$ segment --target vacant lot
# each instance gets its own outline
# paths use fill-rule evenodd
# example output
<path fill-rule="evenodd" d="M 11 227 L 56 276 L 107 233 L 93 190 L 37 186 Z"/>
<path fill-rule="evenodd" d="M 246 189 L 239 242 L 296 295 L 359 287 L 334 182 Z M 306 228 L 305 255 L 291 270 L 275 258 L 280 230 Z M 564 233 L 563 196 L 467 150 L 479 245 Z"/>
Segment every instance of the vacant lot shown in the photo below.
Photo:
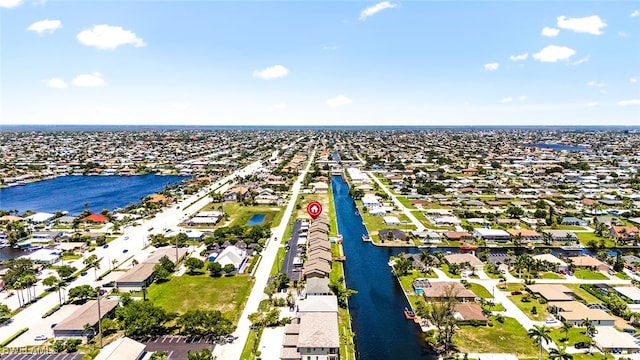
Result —
<path fill-rule="evenodd" d="M 168 311 L 182 313 L 192 309 L 220 310 L 224 316 L 236 323 L 240 317 L 241 311 L 249 295 L 253 282 L 249 275 L 240 275 L 228 277 L 212 277 L 205 275 L 194 276 L 184 275 L 185 276 L 173 277 L 170 281 L 160 284 L 153 284 L 148 291 L 148 297 L 152 302 Z"/>
<path fill-rule="evenodd" d="M 503 325 L 494 321 L 495 325 L 491 327 L 487 326 L 461 326 L 454 338 L 454 342 L 461 353 L 476 352 L 481 348 L 483 352 L 490 353 L 509 353 L 514 354 L 520 358 L 537 358 L 537 348 L 527 335 L 527 331 L 513 318 L 505 317 Z"/>

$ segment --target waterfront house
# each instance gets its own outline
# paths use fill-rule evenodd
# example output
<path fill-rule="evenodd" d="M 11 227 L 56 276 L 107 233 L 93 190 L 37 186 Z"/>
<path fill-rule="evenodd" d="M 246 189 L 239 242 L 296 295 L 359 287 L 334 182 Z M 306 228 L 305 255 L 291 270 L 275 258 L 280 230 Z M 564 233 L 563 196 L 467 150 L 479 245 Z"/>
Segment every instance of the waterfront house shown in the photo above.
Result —
<path fill-rule="evenodd" d="M 625 267 L 635 272 L 640 271 L 640 257 L 638 257 L 634 255 L 626 255 L 621 257 L 623 259 L 625 263 Z"/>
<path fill-rule="evenodd" d="M 365 194 L 361 199 L 362 202 L 364 207 L 368 209 L 376 208 L 382 206 L 382 205 L 379 200 L 379 197 L 373 194 Z"/>
<path fill-rule="evenodd" d="M 640 304 L 640 288 L 633 286 L 618 286 L 613 288 L 614 292 L 615 291 L 625 299 L 626 299 L 628 303 L 633 304 Z"/>
<path fill-rule="evenodd" d="M 543 233 L 549 234 L 551 238 L 552 242 L 561 243 L 573 243 L 578 241 L 578 239 L 575 233 L 571 231 L 563 230 L 543 230 Z"/>
<path fill-rule="evenodd" d="M 542 235 L 537 232 L 533 230 L 527 229 L 521 228 L 523 229 L 508 229 L 507 231 L 510 235 L 512 238 L 520 235 L 521 236 L 523 241 L 528 242 L 541 242 L 542 240 Z"/>
<path fill-rule="evenodd" d="M 407 236 L 403 231 L 395 229 L 382 229 L 384 230 L 379 230 L 378 234 L 381 240 L 398 240 L 403 241 L 407 240 Z"/>
<path fill-rule="evenodd" d="M 116 308 L 119 302 L 118 300 L 109 300 L 105 299 L 100 301 L 100 310 L 101 318 L 98 317 L 98 300 L 90 300 L 71 313 L 70 315 L 53 327 L 53 334 L 56 339 L 90 339 L 98 333 L 98 321 L 105 318 L 109 318 L 113 317 Z M 88 331 L 85 327 L 88 324 L 92 330 Z"/>
<path fill-rule="evenodd" d="M 471 267 L 477 270 L 482 270 L 485 264 L 477 258 L 477 257 L 470 253 L 458 253 L 456 254 L 452 254 L 444 256 L 448 264 L 453 264 L 460 265 L 465 263 L 469 263 Z"/>
<path fill-rule="evenodd" d="M 100 214 L 93 213 L 83 218 L 82 221 L 86 223 L 95 223 L 104 224 L 108 222 L 107 216 Z"/>
<path fill-rule="evenodd" d="M 488 319 L 484 314 L 481 306 L 477 304 L 473 303 L 454 304 L 453 311 L 453 315 L 456 320 L 460 323 L 466 324 L 464 323 L 482 324 L 487 325 Z"/>
<path fill-rule="evenodd" d="M 397 217 L 393 216 L 384 216 L 383 219 L 385 225 L 400 225 L 401 223 L 399 219 Z"/>
<path fill-rule="evenodd" d="M 338 327 L 338 319 L 337 312 L 301 312 L 293 319 L 291 323 L 285 326 L 283 342 L 283 346 L 280 353 L 280 360 L 299 360 L 303 359 L 336 360 L 340 358 L 339 352 L 340 342 Z"/>
<path fill-rule="evenodd" d="M 486 241 L 499 242 L 507 242 L 511 239 L 511 235 L 507 232 L 503 230 L 497 229 L 478 228 L 474 228 L 473 234 L 476 238 L 481 239 Z"/>
<path fill-rule="evenodd" d="M 314 183 L 308 184 L 314 188 L 314 192 L 317 193 L 325 194 L 328 192 L 328 188 L 329 188 L 328 184 L 324 182 L 316 182 Z"/>
<path fill-rule="evenodd" d="M 585 226 L 587 226 L 588 222 L 584 220 L 574 217 L 563 217 L 560 223 L 563 225 Z"/>
<path fill-rule="evenodd" d="M 459 282 L 432 282 L 428 281 L 423 281 L 424 285 L 420 288 L 426 301 L 443 301 L 450 297 L 454 297 L 462 302 L 466 302 L 473 301 L 477 296 L 471 291 L 467 289 Z"/>
<path fill-rule="evenodd" d="M 555 265 L 556 267 L 556 271 L 559 272 L 566 272 L 568 269 L 568 264 L 562 260 L 555 256 L 551 254 L 538 254 L 540 255 L 536 255 L 532 256 L 533 259 L 542 261 L 546 261 Z"/>
<path fill-rule="evenodd" d="M 625 242 L 637 240 L 640 240 L 640 230 L 635 226 L 612 226 L 610 229 L 610 234 L 612 238 L 616 241 L 621 242 Z"/>
<path fill-rule="evenodd" d="M 325 261 L 317 260 L 312 261 L 308 261 L 304 263 L 302 274 L 305 280 L 316 277 L 317 278 L 328 278 L 329 274 L 331 270 L 331 265 Z"/>
<path fill-rule="evenodd" d="M 452 231 L 448 231 L 443 233 L 443 235 L 447 240 L 452 241 L 458 241 L 473 240 L 473 236 L 467 232 Z"/>
<path fill-rule="evenodd" d="M 305 288 L 305 294 L 308 296 L 317 296 L 330 295 L 329 280 L 328 278 L 310 278 L 306 281 Z"/>

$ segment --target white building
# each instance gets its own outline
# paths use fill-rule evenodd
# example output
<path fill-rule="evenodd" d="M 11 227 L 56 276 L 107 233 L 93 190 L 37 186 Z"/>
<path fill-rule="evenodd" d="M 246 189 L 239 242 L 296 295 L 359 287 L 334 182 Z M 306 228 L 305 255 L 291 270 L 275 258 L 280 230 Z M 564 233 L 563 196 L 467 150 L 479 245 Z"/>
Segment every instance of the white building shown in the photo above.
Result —
<path fill-rule="evenodd" d="M 373 194 L 365 194 L 362 198 L 361 200 L 363 204 L 363 206 L 370 209 L 372 208 L 376 208 L 381 207 L 381 204 L 378 197 Z"/>
<path fill-rule="evenodd" d="M 239 273 L 245 264 L 247 259 L 247 255 L 246 251 L 238 248 L 232 245 L 224 249 L 218 256 L 215 261 L 223 267 L 228 264 L 232 264 Z"/>

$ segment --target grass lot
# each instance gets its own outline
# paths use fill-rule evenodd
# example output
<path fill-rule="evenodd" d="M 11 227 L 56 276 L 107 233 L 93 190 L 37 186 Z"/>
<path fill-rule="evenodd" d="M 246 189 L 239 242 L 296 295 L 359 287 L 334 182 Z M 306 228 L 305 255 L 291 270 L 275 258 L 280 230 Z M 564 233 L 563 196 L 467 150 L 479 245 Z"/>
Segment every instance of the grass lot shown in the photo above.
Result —
<path fill-rule="evenodd" d="M 615 242 L 609 238 L 605 238 L 597 236 L 595 233 L 587 232 L 578 232 L 576 234 L 580 243 L 581 244 L 586 247 L 590 246 L 589 245 L 590 240 L 595 240 L 599 245 L 602 240 L 604 240 L 605 246 L 606 247 L 613 247 L 615 246 Z"/>
<path fill-rule="evenodd" d="M 574 276 L 579 279 L 592 280 L 608 280 L 609 278 L 603 274 L 599 272 L 589 271 L 591 270 L 585 269 L 581 269 L 583 270 L 578 270 L 574 272 Z"/>
<path fill-rule="evenodd" d="M 614 275 L 617 277 L 624 280 L 629 280 L 630 278 L 630 276 L 623 272 L 618 272 Z"/>
<path fill-rule="evenodd" d="M 559 230 L 585 230 L 585 228 L 581 226 L 571 225 L 556 225 L 552 227 L 550 226 L 543 226 L 542 229 L 545 230 L 552 230 L 550 229 Z"/>
<path fill-rule="evenodd" d="M 447 226 L 437 226 L 427 219 L 423 212 L 418 210 L 412 210 L 411 212 L 426 228 L 433 229 L 447 230 L 451 228 Z"/>
<path fill-rule="evenodd" d="M 406 196 L 400 195 L 396 195 L 396 197 L 400 203 L 408 209 L 413 210 L 415 209 L 415 207 L 412 202 L 412 201 L 407 198 Z"/>
<path fill-rule="evenodd" d="M 560 340 L 565 340 L 565 333 L 558 328 L 553 328 L 550 335 L 553 340 L 557 345 L 566 346 L 573 346 L 577 342 L 585 341 L 589 338 L 584 334 L 585 328 L 574 327 L 569 330 L 568 336 L 568 342 L 564 342 Z"/>
<path fill-rule="evenodd" d="M 449 268 L 448 264 L 443 264 L 439 267 L 448 277 L 453 278 L 461 278 L 461 275 L 459 274 L 452 274 L 449 272 Z"/>
<path fill-rule="evenodd" d="M 286 255 L 286 249 L 283 247 L 278 249 L 277 255 L 272 267 L 270 274 L 270 276 L 276 276 L 280 271 L 282 267 L 282 265 Z"/>
<path fill-rule="evenodd" d="M 537 300 L 530 296 L 530 302 L 522 302 L 523 295 L 514 295 L 512 296 L 508 296 L 511 301 L 526 315 L 531 319 L 537 321 L 544 321 L 549 315 L 546 304 L 540 304 Z M 531 314 L 531 309 L 535 306 L 537 310 L 537 315 Z"/>
<path fill-rule="evenodd" d="M 542 279 L 565 279 L 565 277 L 560 274 L 559 274 L 552 272 L 543 272 L 539 274 L 539 278 Z"/>
<path fill-rule="evenodd" d="M 331 184 L 331 182 L 329 182 L 329 187 L 327 196 L 329 201 L 328 213 L 330 221 L 330 230 L 329 235 L 331 236 L 335 236 L 339 233 L 337 223 L 337 217 L 335 211 L 335 206 L 332 189 Z"/>
<path fill-rule="evenodd" d="M 537 358 L 538 349 L 534 344 L 527 336 L 527 332 L 515 319 L 506 317 L 505 316 L 503 325 L 493 321 L 495 326 L 491 327 L 487 326 L 476 326 L 462 325 L 454 337 L 454 343 L 462 353 L 476 352 L 482 349 L 482 352 L 491 353 L 509 353 L 514 354 L 520 358 Z"/>
<path fill-rule="evenodd" d="M 414 279 L 421 278 L 437 278 L 437 274 L 436 276 L 435 273 L 424 273 L 420 271 L 416 270 L 412 270 L 408 275 L 402 276 L 399 278 L 402 288 L 407 292 L 413 294 L 413 290 L 412 283 Z"/>
<path fill-rule="evenodd" d="M 470 283 L 471 287 L 469 288 L 477 297 L 482 298 L 493 298 L 493 296 L 489 290 L 482 285 L 474 283 Z"/>
<path fill-rule="evenodd" d="M 490 272 L 488 270 L 490 266 L 488 264 L 484 266 L 484 271 L 487 276 L 493 279 L 499 279 L 501 274 L 488 273 Z"/>
<path fill-rule="evenodd" d="M 367 213 L 363 212 L 361 204 L 358 204 L 359 211 L 363 219 L 366 224 L 367 229 L 371 235 L 376 235 L 379 230 L 388 229 L 396 229 L 401 230 L 407 233 L 413 230 L 415 230 L 415 226 L 412 224 L 390 225 L 386 225 L 384 222 L 383 216 L 372 216 Z M 402 222 L 409 221 L 408 217 L 401 213 L 393 213 L 389 216 L 395 216 Z"/>
<path fill-rule="evenodd" d="M 252 206 L 248 207 L 244 207 L 244 211 L 243 211 L 231 222 L 230 226 L 236 225 L 245 226 L 247 222 L 253 215 L 260 214 L 265 214 L 265 217 L 263 221 L 260 225 L 264 225 L 275 226 L 280 223 L 281 215 L 277 221 L 275 221 L 275 217 L 282 213 L 282 209 L 277 207 L 257 207 Z"/>
<path fill-rule="evenodd" d="M 160 284 L 153 284 L 148 291 L 148 298 L 156 305 L 161 307 L 170 312 L 183 313 L 188 310 L 196 309 L 213 310 L 220 310 L 224 316 L 237 323 L 254 281 L 248 275 L 240 275 L 216 278 L 205 275 L 197 276 L 186 276 L 173 277 L 170 281 Z"/>
<path fill-rule="evenodd" d="M 602 302 L 596 297 L 592 295 L 585 290 L 581 288 L 579 284 L 563 284 L 567 287 L 570 288 L 575 295 L 588 303 L 596 303 L 601 304 Z"/>

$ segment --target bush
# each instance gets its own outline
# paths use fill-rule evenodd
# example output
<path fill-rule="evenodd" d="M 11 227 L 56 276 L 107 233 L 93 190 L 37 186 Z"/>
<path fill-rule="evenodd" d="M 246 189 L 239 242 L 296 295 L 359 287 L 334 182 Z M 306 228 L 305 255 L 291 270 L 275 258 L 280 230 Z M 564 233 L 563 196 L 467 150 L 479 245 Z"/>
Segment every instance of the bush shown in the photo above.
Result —
<path fill-rule="evenodd" d="M 535 306 L 534 305 L 531 309 L 531 313 L 532 315 L 536 315 L 537 313 L 537 307 Z"/>
<path fill-rule="evenodd" d="M 18 337 L 29 330 L 29 328 L 28 327 L 20 330 L 10 337 L 1 343 L 0 342 L 0 347 L 4 347 L 10 343 Z"/>
<path fill-rule="evenodd" d="M 49 310 L 44 314 L 42 316 L 43 319 L 51 315 L 57 311 L 62 307 L 60 306 L 62 305 L 58 304 Z"/>
<path fill-rule="evenodd" d="M 520 291 L 515 291 L 511 292 L 511 295 L 522 295 L 522 292 Z"/>

